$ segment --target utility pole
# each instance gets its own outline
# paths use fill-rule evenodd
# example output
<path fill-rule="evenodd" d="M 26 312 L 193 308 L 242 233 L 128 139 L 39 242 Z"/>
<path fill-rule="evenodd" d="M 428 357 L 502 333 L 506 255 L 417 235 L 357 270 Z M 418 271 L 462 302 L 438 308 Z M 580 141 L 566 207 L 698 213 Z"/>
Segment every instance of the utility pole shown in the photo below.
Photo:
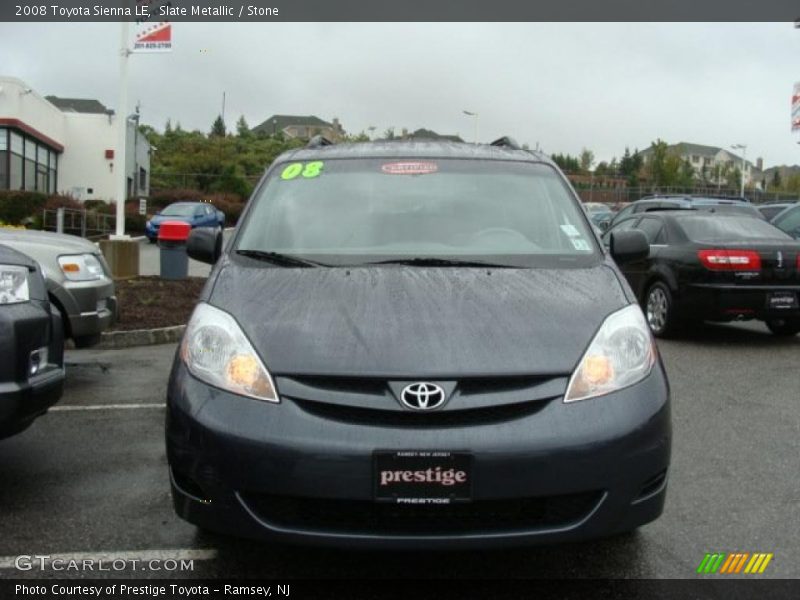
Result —
<path fill-rule="evenodd" d="M 128 48 L 129 30 L 129 25 L 128 21 L 122 21 L 120 30 L 119 95 L 117 111 L 117 146 L 115 154 L 116 176 L 116 226 L 115 235 L 111 239 L 129 239 L 125 232 L 125 202 L 127 194 L 126 149 L 128 89 L 128 61 L 130 52 Z"/>

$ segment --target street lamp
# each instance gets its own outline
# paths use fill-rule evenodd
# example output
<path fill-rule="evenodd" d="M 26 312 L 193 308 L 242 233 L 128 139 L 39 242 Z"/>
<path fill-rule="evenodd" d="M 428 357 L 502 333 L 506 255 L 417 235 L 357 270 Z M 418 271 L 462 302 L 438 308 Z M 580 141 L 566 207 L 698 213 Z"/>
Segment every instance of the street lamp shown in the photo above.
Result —
<path fill-rule="evenodd" d="M 477 144 L 478 142 L 478 117 L 479 117 L 478 113 L 465 110 L 462 111 L 466 116 L 474 117 L 475 133 L 475 138 L 474 143 Z"/>
<path fill-rule="evenodd" d="M 742 160 L 741 183 L 741 190 L 740 195 L 744 198 L 745 181 L 746 159 L 746 150 L 747 146 L 744 144 L 735 144 L 730 147 L 735 150 L 742 150 Z"/>

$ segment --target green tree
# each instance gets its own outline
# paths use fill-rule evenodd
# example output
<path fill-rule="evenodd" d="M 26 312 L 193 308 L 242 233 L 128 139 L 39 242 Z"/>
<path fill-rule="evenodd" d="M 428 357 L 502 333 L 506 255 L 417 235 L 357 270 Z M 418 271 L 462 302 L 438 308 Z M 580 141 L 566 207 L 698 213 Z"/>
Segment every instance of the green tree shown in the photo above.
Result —
<path fill-rule="evenodd" d="M 628 180 L 628 185 L 634 187 L 639 184 L 639 175 L 643 165 L 643 160 L 637 149 L 632 155 L 628 147 L 627 146 L 619 163 L 619 171 L 620 175 Z"/>
<path fill-rule="evenodd" d="M 383 135 L 383 139 L 387 140 L 391 140 L 395 139 L 395 132 L 393 127 L 391 127 L 386 129 Z"/>
<path fill-rule="evenodd" d="M 780 171 L 776 169 L 773 174 L 771 186 L 774 190 L 780 190 L 783 182 L 781 181 Z"/>
<path fill-rule="evenodd" d="M 732 169 L 728 169 L 725 178 L 726 186 L 729 188 L 739 190 L 741 185 L 741 171 L 737 168 Z"/>
<path fill-rule="evenodd" d="M 248 138 L 252 137 L 252 133 L 245 119 L 244 115 L 241 115 L 236 124 L 237 137 L 242 138 Z"/>
<path fill-rule="evenodd" d="M 580 168 L 584 173 L 588 173 L 591 169 L 594 163 L 595 159 L 594 153 L 590 150 L 586 148 L 583 148 L 580 155 Z"/>
<path fill-rule="evenodd" d="M 210 136 L 217 137 L 226 137 L 226 129 L 224 121 L 221 115 L 218 115 L 212 125 Z"/>

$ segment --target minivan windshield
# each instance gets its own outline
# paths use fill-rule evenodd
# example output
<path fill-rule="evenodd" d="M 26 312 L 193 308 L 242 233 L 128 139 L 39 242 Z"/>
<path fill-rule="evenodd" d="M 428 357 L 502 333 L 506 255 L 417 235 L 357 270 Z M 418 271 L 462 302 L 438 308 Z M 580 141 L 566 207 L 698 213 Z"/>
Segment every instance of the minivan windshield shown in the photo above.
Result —
<path fill-rule="evenodd" d="M 413 258 L 419 265 L 432 264 L 432 260 L 445 259 L 452 265 L 467 261 L 520 266 L 568 262 L 588 264 L 599 259 L 597 240 L 587 226 L 584 214 L 555 170 L 549 165 L 525 162 L 460 159 L 423 159 L 373 158 L 291 162 L 278 165 L 255 197 L 234 248 L 239 254 L 270 253 L 311 258 L 316 257 L 327 264 L 361 264 Z"/>

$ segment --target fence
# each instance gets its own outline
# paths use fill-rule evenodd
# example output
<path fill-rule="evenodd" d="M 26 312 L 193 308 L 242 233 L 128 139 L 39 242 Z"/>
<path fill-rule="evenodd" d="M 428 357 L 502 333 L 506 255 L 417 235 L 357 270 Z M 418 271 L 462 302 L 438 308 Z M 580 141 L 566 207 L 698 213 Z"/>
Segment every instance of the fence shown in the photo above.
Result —
<path fill-rule="evenodd" d="M 612 204 L 632 202 L 647 196 L 660 195 L 683 195 L 716 197 L 723 196 L 735 198 L 740 198 L 741 189 L 711 187 L 606 187 L 598 186 L 577 186 L 576 191 L 584 202 L 598 202 Z M 745 189 L 745 198 L 756 204 L 761 204 L 769 202 L 791 202 L 800 200 L 800 195 L 796 193 L 774 192 Z"/>
<path fill-rule="evenodd" d="M 115 230 L 116 219 L 114 215 L 79 209 L 58 208 L 60 209 L 44 209 L 42 219 L 42 229 L 75 235 L 90 239 L 95 238 L 101 238 Z"/>

